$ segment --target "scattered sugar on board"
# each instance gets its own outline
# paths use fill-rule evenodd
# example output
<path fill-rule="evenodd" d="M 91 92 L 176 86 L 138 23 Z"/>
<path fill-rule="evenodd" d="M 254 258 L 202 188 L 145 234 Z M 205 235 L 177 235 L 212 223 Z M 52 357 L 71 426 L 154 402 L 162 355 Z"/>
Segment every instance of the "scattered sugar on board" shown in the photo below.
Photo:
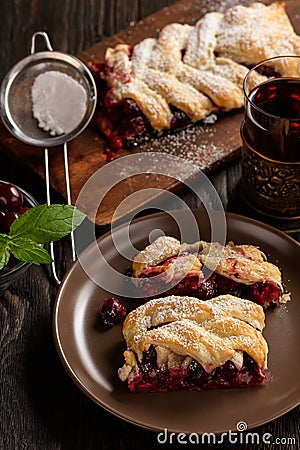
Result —
<path fill-rule="evenodd" d="M 220 146 L 217 147 L 212 141 L 213 136 L 215 132 L 215 128 L 208 125 L 201 127 L 197 124 L 197 133 L 195 133 L 195 128 L 192 126 L 172 134 L 167 134 L 151 140 L 151 148 L 145 143 L 140 146 L 141 150 L 145 152 L 150 151 L 161 152 L 180 157 L 191 163 L 184 168 L 186 173 L 190 167 L 192 174 L 185 173 L 185 176 L 192 175 L 195 171 L 195 167 L 202 170 L 207 168 L 224 156 L 224 149 Z"/>
<path fill-rule="evenodd" d="M 38 120 L 38 126 L 48 132 L 52 136 L 70 133 L 80 124 L 87 110 L 87 95 L 86 91 L 82 85 L 70 76 L 64 73 L 57 71 L 48 71 L 37 76 L 34 81 L 31 92 L 33 117 Z"/>

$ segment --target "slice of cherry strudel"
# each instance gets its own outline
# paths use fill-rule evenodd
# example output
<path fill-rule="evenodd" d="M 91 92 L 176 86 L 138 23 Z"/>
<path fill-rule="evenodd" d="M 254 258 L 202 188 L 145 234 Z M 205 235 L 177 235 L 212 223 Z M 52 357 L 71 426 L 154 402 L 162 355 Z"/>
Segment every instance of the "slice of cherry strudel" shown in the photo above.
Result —
<path fill-rule="evenodd" d="M 124 323 L 123 333 L 128 349 L 124 352 L 125 362 L 118 373 L 120 379 L 127 382 L 131 392 L 153 392 L 183 390 L 201 390 L 225 388 L 239 388 L 259 385 L 271 378 L 266 374 L 268 346 L 260 331 L 264 328 L 264 313 L 262 307 L 250 301 L 229 295 L 223 295 L 207 301 L 189 297 L 172 296 L 151 300 L 129 313 Z"/>
<path fill-rule="evenodd" d="M 221 294 L 230 294 L 250 300 L 265 307 L 269 306 L 273 308 L 289 299 L 289 294 L 284 294 L 281 277 L 281 272 L 277 266 L 267 261 L 267 257 L 258 247 L 251 245 L 236 245 L 231 242 L 224 246 L 216 242 L 212 243 L 201 241 L 191 244 L 181 244 L 177 239 L 163 235 L 135 256 L 133 263 L 133 282 L 138 285 L 142 297 L 155 297 L 159 295 L 177 295 L 194 296 L 202 300 L 206 300 Z"/>

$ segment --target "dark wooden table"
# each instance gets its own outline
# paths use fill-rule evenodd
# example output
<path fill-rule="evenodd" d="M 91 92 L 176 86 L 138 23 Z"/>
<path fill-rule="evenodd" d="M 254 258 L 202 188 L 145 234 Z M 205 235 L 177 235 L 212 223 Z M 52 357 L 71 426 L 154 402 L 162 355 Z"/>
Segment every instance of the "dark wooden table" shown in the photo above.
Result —
<path fill-rule="evenodd" d="M 1 433 L 0 450 L 43 449 L 146 449 L 161 448 L 156 439 L 156 434 L 126 423 L 113 416 L 89 400 L 74 384 L 64 370 L 55 350 L 51 327 L 51 316 L 57 288 L 52 281 L 47 268 L 34 266 L 20 279 L 0 294 L 1 397 L 0 426 Z M 1 80 L 11 66 L 29 53 L 29 46 L 32 33 L 42 29 L 49 33 L 55 48 L 76 54 L 107 36 L 111 35 L 163 7 L 172 4 L 175 0 L 88 0 L 55 0 L 48 2 L 41 0 L 1 0 L 0 51 L 1 58 L 0 75 Z M 0 178 L 22 185 L 35 195 L 40 202 L 45 202 L 44 182 L 37 176 L 28 175 L 26 168 L 2 155 L 0 163 Z M 299 407 L 282 417 L 258 429 L 260 436 L 267 432 L 276 437 L 296 437 L 296 445 L 277 445 L 276 448 L 299 448 Z M 236 161 L 217 173 L 211 178 L 226 208 L 240 175 L 240 162 Z M 70 262 L 70 247 L 68 239 L 57 246 L 57 257 L 60 274 L 65 272 Z M 197 200 L 186 194 L 185 199 L 191 207 L 197 207 Z M 255 448 L 250 444 L 237 445 L 231 447 L 237 449 Z M 54 200 L 61 201 L 60 197 L 54 194 Z M 261 444 L 258 448 L 270 448 Z"/>

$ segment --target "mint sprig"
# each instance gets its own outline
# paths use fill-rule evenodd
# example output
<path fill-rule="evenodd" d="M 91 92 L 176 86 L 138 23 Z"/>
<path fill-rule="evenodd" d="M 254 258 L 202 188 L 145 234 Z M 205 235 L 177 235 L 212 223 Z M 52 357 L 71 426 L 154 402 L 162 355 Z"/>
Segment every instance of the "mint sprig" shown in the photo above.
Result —
<path fill-rule="evenodd" d="M 47 250 L 42 247 L 42 244 L 46 244 L 51 242 L 56 241 L 69 234 L 80 225 L 86 216 L 79 210 L 73 206 L 56 204 L 51 205 L 43 204 L 30 209 L 14 221 L 11 226 L 9 234 L 0 234 L 0 270 L 7 265 L 11 254 L 19 260 L 36 264 L 51 263 L 52 259 Z"/>

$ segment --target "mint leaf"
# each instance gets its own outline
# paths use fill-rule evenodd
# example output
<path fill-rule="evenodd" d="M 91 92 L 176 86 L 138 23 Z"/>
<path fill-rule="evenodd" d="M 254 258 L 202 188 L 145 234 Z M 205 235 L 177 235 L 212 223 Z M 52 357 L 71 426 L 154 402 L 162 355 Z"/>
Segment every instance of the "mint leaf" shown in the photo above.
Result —
<path fill-rule="evenodd" d="M 8 264 L 10 257 L 10 252 L 9 248 L 6 248 L 4 252 L 1 252 L 0 250 L 0 270 Z"/>
<path fill-rule="evenodd" d="M 0 233 L 0 252 L 2 247 L 7 245 L 9 243 L 10 239 L 10 237 L 6 234 L 4 234 Z"/>
<path fill-rule="evenodd" d="M 33 263 L 37 265 L 50 263 L 53 261 L 51 257 L 48 252 L 37 243 L 27 238 L 15 238 L 10 241 L 10 245 L 11 253 L 18 259 L 22 261 Z"/>
<path fill-rule="evenodd" d="M 0 270 L 7 264 L 11 253 L 19 260 L 40 265 L 38 264 L 51 263 L 52 259 L 48 252 L 39 245 L 58 240 L 72 232 L 75 228 L 79 226 L 86 216 L 80 211 L 72 205 L 65 205 L 55 204 L 51 205 L 43 204 L 30 209 L 14 221 L 11 225 L 9 235 L 4 234 L 0 234 Z"/>
<path fill-rule="evenodd" d="M 11 225 L 9 234 L 16 237 L 25 234 L 28 229 L 32 229 L 39 218 L 46 210 L 48 206 L 47 204 L 43 204 L 32 208 L 28 210 L 18 218 L 14 220 L 14 221 Z"/>
<path fill-rule="evenodd" d="M 7 265 L 10 257 L 9 240 L 10 240 L 8 236 L 6 235 L 0 234 L 0 270 Z"/>
<path fill-rule="evenodd" d="M 12 223 L 9 234 L 13 239 L 17 237 L 27 238 L 39 243 L 43 244 L 58 240 L 72 232 L 75 228 L 79 226 L 86 216 L 74 206 L 68 205 L 53 204 L 51 205 L 44 204 L 32 208 L 18 218 Z"/>

